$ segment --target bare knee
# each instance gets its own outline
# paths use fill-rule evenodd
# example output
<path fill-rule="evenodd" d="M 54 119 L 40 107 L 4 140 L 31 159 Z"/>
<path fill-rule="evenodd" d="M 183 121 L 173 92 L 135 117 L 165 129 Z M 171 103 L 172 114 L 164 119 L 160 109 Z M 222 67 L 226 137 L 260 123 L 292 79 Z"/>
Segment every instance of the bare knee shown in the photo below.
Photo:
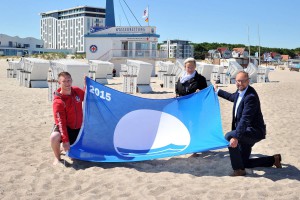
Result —
<path fill-rule="evenodd" d="M 50 139 L 51 143 L 60 143 L 61 139 L 61 134 L 58 132 L 52 132 L 50 136 Z"/>

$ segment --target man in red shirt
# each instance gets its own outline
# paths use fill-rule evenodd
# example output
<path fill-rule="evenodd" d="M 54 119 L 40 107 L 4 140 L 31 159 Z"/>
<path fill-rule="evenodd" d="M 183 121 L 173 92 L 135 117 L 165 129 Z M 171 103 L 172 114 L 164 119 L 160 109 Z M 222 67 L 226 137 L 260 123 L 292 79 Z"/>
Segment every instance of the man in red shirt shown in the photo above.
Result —
<path fill-rule="evenodd" d="M 51 145 L 55 158 L 53 164 L 55 165 L 61 161 L 60 154 L 61 153 L 60 146 L 61 142 L 64 150 L 66 152 L 70 149 L 70 145 L 72 145 L 76 140 L 80 130 L 82 124 L 83 118 L 82 101 L 83 103 L 85 91 L 81 89 L 72 85 L 72 79 L 71 75 L 67 72 L 61 72 L 58 76 L 58 83 L 60 84 L 60 88 L 54 93 L 53 108 L 53 113 L 55 124 L 52 132 L 50 137 Z"/>

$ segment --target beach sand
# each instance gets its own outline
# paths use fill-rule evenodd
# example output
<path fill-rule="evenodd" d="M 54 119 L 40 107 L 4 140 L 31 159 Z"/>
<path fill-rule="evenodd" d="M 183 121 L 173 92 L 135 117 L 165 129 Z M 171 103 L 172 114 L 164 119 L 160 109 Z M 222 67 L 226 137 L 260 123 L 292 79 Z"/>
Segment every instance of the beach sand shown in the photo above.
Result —
<path fill-rule="evenodd" d="M 48 90 L 20 87 L 16 79 L 6 77 L 6 70 L 8 63 L 4 60 L 0 60 L 0 116 L 1 122 L 0 139 L 0 199 L 10 200 L 15 199 L 135 199 L 187 199 L 289 199 L 300 199 L 300 108 L 299 104 L 300 94 L 300 73 L 277 69 L 269 74 L 270 83 L 264 83 L 252 84 L 260 96 L 262 110 L 267 127 L 267 139 L 256 144 L 253 149 L 253 156 L 270 155 L 281 153 L 283 160 L 283 169 L 263 168 L 247 169 L 247 177 L 231 177 L 227 175 L 232 171 L 227 149 L 205 152 L 196 158 L 191 158 L 187 155 L 164 159 L 130 163 L 95 163 L 80 161 L 73 161 L 65 157 L 67 167 L 62 164 L 52 166 L 53 156 L 49 140 L 49 135 L 53 124 L 52 105 L 48 100 Z M 232 110 L 232 103 L 220 99 L 223 128 L 224 133 L 230 131 Z M 173 91 L 160 88 L 156 77 L 151 82 L 154 92 L 150 94 L 138 94 L 138 96 L 150 98 L 169 98 L 174 96 Z M 110 86 L 120 90 L 121 86 L 116 80 L 110 82 Z M 227 91 L 235 91 L 235 85 L 221 87 Z"/>

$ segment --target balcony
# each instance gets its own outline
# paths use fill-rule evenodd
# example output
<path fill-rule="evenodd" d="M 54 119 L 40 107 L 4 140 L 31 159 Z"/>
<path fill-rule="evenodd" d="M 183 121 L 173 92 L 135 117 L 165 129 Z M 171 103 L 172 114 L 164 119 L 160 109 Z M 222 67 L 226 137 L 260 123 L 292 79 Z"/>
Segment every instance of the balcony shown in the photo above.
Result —
<path fill-rule="evenodd" d="M 168 58 L 168 54 L 167 51 L 151 50 L 126 50 L 116 49 L 112 49 L 110 50 L 101 56 L 100 55 L 99 60 L 107 61 L 111 59 L 112 58 L 155 58 Z"/>

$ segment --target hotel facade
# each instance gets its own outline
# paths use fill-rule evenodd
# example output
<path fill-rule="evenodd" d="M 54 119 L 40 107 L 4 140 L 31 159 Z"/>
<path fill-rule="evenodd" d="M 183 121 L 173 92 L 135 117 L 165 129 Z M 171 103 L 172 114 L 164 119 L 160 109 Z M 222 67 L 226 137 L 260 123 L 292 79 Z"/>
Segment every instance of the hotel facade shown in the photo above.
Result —
<path fill-rule="evenodd" d="M 105 8 L 94 7 L 86 6 L 79 6 L 73 8 L 61 10 L 45 12 L 40 14 L 41 16 L 40 24 L 41 28 L 40 32 L 41 38 L 44 42 L 44 48 L 49 49 L 68 49 L 78 53 L 85 53 L 85 42 L 84 35 L 91 32 L 91 27 L 105 27 Z"/>
<path fill-rule="evenodd" d="M 106 0 L 106 8 L 100 8 L 81 6 L 74 8 L 56 11 L 50 11 L 45 13 L 41 13 L 41 37 L 44 42 L 44 47 L 50 49 L 73 49 L 73 52 L 82 53 L 86 53 L 86 59 L 91 60 L 101 60 L 114 62 L 115 59 L 121 60 L 130 58 L 147 59 L 153 59 L 157 58 L 157 45 L 159 36 L 156 32 L 156 27 L 152 26 L 115 26 L 114 1 L 112 0 Z"/>
<path fill-rule="evenodd" d="M 167 54 L 166 57 L 171 58 L 177 58 L 182 59 L 195 56 L 194 55 L 194 50 L 193 45 L 191 45 L 189 41 L 183 40 L 167 40 L 169 41 L 164 41 L 162 45 L 160 47 L 161 52 L 165 52 Z"/>

